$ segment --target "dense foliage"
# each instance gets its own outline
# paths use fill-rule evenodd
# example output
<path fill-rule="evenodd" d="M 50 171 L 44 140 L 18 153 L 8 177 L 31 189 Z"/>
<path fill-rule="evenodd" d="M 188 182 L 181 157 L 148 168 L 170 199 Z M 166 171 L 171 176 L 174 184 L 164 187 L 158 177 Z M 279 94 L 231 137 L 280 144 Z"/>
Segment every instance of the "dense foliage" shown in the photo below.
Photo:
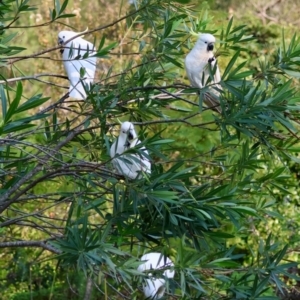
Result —
<path fill-rule="evenodd" d="M 298 193 L 298 145 L 300 54 L 299 38 L 288 28 L 284 31 L 264 19 L 263 24 L 252 16 L 235 22 L 224 9 L 225 3 L 216 3 L 212 10 L 205 2 L 198 4 L 153 0 L 134 1 L 130 4 L 121 1 L 81 3 L 56 0 L 37 5 L 28 0 L 2 0 L 0 6 L 1 112 L 0 135 L 0 233 L 0 289 L 4 299 L 142 299 L 141 284 L 144 275 L 136 271 L 141 255 L 150 251 L 161 252 L 169 256 L 175 264 L 175 278 L 168 281 L 165 299 L 292 299 L 297 296 L 296 282 L 299 240 Z M 96 80 L 85 102 L 70 100 L 67 92 L 68 82 L 63 70 L 59 48 L 56 43 L 57 32 L 68 27 L 80 32 L 87 28 L 84 37 L 96 45 L 98 61 Z M 217 38 L 218 60 L 222 74 L 221 115 L 204 107 L 205 87 L 199 92 L 189 86 L 183 67 L 184 56 L 196 43 L 191 31 L 213 33 Z M 152 164 L 152 174 L 133 181 L 117 174 L 112 166 L 109 150 L 118 133 L 120 123 L 127 120 L 134 123 L 142 143 L 149 151 Z M 137 147 L 131 152 L 139 153 L 142 147 Z"/>

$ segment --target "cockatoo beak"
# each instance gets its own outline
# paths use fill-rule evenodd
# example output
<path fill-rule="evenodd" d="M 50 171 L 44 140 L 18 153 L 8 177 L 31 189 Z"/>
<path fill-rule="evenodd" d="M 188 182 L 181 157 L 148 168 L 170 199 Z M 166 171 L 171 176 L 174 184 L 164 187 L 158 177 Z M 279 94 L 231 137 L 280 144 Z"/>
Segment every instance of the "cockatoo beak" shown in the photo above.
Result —
<path fill-rule="evenodd" d="M 62 46 L 64 44 L 64 40 L 58 37 L 58 44 Z M 61 50 L 60 48 L 60 52 L 62 55 L 64 51 L 63 47 Z"/>
<path fill-rule="evenodd" d="M 207 51 L 212 51 L 214 48 L 214 44 L 213 43 L 209 43 L 207 46 Z"/>
<path fill-rule="evenodd" d="M 128 134 L 128 139 L 129 141 L 133 139 L 134 138 L 132 133 L 129 131 Z"/>
<path fill-rule="evenodd" d="M 58 38 L 58 43 L 59 45 L 63 45 L 64 44 L 64 40 L 60 38 Z"/>

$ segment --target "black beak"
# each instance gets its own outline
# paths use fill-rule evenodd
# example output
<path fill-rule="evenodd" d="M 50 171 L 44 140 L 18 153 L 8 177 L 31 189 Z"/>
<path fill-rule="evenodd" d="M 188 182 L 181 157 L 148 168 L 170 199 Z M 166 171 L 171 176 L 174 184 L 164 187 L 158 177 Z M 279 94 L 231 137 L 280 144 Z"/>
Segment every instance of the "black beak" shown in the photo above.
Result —
<path fill-rule="evenodd" d="M 60 38 L 58 38 L 58 43 L 59 45 L 63 45 L 64 44 L 64 40 Z"/>
<path fill-rule="evenodd" d="M 128 139 L 131 140 L 133 139 L 133 135 L 130 131 L 128 134 Z"/>
<path fill-rule="evenodd" d="M 58 38 L 58 44 L 62 46 L 63 46 L 64 42 L 61 38 Z M 62 55 L 64 51 L 64 50 L 62 47 L 60 50 L 59 50 Z"/>
<path fill-rule="evenodd" d="M 213 43 L 209 43 L 207 47 L 207 51 L 212 51 L 214 48 L 214 44 Z"/>

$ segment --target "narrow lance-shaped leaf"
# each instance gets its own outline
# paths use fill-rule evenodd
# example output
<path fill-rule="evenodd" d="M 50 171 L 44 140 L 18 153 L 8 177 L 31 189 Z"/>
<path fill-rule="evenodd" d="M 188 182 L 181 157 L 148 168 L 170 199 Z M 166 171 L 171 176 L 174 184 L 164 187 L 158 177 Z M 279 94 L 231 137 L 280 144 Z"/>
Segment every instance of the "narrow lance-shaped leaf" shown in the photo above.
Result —
<path fill-rule="evenodd" d="M 61 8 L 60 4 L 60 0 L 55 0 L 55 10 L 58 12 L 60 12 Z"/>
<path fill-rule="evenodd" d="M 16 111 L 16 113 L 18 113 L 29 110 L 30 109 L 37 107 L 44 103 L 51 98 L 47 97 L 45 98 L 41 98 L 41 96 L 43 95 L 39 94 L 35 96 L 34 96 L 26 101 L 26 102 L 20 105 Z"/>
<path fill-rule="evenodd" d="M 21 99 L 23 90 L 23 87 L 21 82 L 18 82 L 16 92 L 15 98 L 14 99 L 10 105 L 6 115 L 5 118 L 5 123 L 9 121 L 11 118 L 16 112 L 16 111 Z"/>
<path fill-rule="evenodd" d="M 237 51 L 232 58 L 228 64 L 222 76 L 223 79 L 225 79 L 227 75 L 230 71 L 238 58 L 240 55 L 240 51 Z"/>
<path fill-rule="evenodd" d="M 62 13 L 66 8 L 68 4 L 68 0 L 65 0 L 62 5 L 59 11 L 59 15 L 63 14 Z"/>
<path fill-rule="evenodd" d="M 0 94 L 1 100 L 2 112 L 2 116 L 4 120 L 6 118 L 7 106 L 7 98 L 5 94 L 4 89 L 2 84 L 0 84 Z"/>

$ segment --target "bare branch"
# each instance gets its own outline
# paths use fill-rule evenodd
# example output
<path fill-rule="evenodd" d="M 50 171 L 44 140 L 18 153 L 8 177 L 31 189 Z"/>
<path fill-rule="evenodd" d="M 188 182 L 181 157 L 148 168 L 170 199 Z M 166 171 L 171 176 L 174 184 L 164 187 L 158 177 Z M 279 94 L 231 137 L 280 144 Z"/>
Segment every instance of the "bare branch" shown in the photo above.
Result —
<path fill-rule="evenodd" d="M 18 193 L 12 199 L 11 198 L 7 204 L 3 202 L 7 201 L 10 196 L 15 192 L 26 182 L 31 178 L 33 177 L 42 170 L 44 166 L 44 162 L 39 162 L 31 171 L 26 174 L 13 186 L 4 193 L 0 198 L 0 206 L 2 206 L 1 210 L 0 208 L 0 213 L 1 213 L 7 208 L 9 204 L 8 203 L 11 203 L 23 194 L 23 192 L 22 191 Z M 85 119 L 81 124 L 74 128 L 74 130 L 70 132 L 66 138 L 62 141 L 52 150 L 49 153 L 53 152 L 54 153 L 58 151 L 60 149 L 65 145 L 77 135 L 80 128 L 85 123 Z M 51 155 L 46 154 L 43 158 L 43 161 L 47 161 L 47 160 Z"/>
<path fill-rule="evenodd" d="M 134 15 L 136 14 L 147 7 L 148 6 L 144 6 L 134 11 L 110 23 L 103 26 L 98 27 L 94 29 L 79 33 L 78 34 L 67 41 L 64 43 L 67 43 L 76 38 L 81 36 L 106 29 L 113 26 L 129 17 Z M 30 59 L 41 55 L 47 53 L 60 49 L 61 49 L 61 45 L 58 45 L 58 46 L 35 53 L 34 54 L 21 57 L 19 56 L 18 58 L 10 57 L 9 60 L 8 64 L 13 64 L 21 60 Z M 39 27 L 48 25 L 53 22 L 51 21 L 48 22 L 40 25 L 36 25 L 35 27 Z M 12 26 L 9 28 L 29 28 L 26 26 Z"/>
<path fill-rule="evenodd" d="M 93 286 L 93 281 L 91 276 L 89 276 L 87 277 L 86 288 L 84 298 L 84 300 L 90 300 L 92 294 Z"/>
<path fill-rule="evenodd" d="M 0 81 L 0 84 L 10 83 L 15 82 L 27 80 L 35 80 L 39 81 L 38 78 L 43 77 L 54 77 L 59 78 L 68 79 L 68 77 L 63 75 L 58 74 L 54 74 L 48 73 L 50 74 L 39 74 L 30 76 L 18 77 L 8 79 Z M 61 87 L 63 87 L 62 85 Z"/>
<path fill-rule="evenodd" d="M 58 249 L 48 244 L 47 245 L 48 240 L 43 240 L 45 241 L 23 241 L 5 242 L 1 242 L 0 244 L 0 248 L 7 248 L 24 247 L 39 247 L 54 253 L 58 254 L 62 253 Z"/>

